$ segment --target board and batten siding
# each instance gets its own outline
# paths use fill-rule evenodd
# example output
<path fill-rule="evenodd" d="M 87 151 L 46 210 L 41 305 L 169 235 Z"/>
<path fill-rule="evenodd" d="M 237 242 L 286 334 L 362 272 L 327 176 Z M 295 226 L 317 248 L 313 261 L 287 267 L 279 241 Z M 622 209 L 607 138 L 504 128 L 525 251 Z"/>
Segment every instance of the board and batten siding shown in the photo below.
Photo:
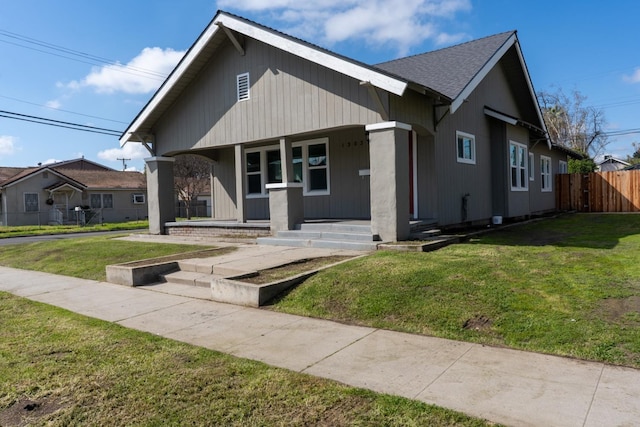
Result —
<path fill-rule="evenodd" d="M 155 141 L 158 155 L 165 155 L 188 150 L 268 140 L 281 137 L 357 124 L 364 125 L 382 121 L 367 88 L 354 79 L 253 39 L 246 38 L 245 56 L 239 54 L 228 40 L 224 42 L 208 65 L 204 67 L 200 74 L 183 92 L 173 105 L 154 125 Z M 250 99 L 242 101 L 237 101 L 236 80 L 238 75 L 249 72 Z M 380 96 L 387 109 L 388 97 Z"/>
<path fill-rule="evenodd" d="M 545 140 L 533 145 L 531 151 L 534 155 L 534 180 L 529 183 L 531 213 L 542 213 L 552 211 L 556 209 L 556 198 L 555 177 L 559 172 L 559 162 L 562 161 L 568 162 L 567 155 L 558 150 L 550 150 Z M 541 181 L 540 156 L 545 156 L 551 158 L 551 185 L 552 191 L 547 191 L 543 192 L 541 188 Z"/>
<path fill-rule="evenodd" d="M 502 167 L 507 173 L 507 180 L 508 196 L 506 217 L 517 217 L 529 215 L 531 213 L 530 188 L 526 191 L 515 191 L 511 190 L 511 168 L 509 160 L 511 158 L 507 156 L 507 160 Z M 523 145 L 529 148 L 529 134 L 527 130 L 521 127 L 506 125 L 506 133 L 507 139 L 505 149 L 509 150 L 509 143 L 512 141 Z M 526 186 L 530 187 L 531 182 L 529 180 Z M 528 156 L 526 161 L 528 164 Z"/>
<path fill-rule="evenodd" d="M 495 164 L 497 156 L 493 144 L 502 144 L 498 149 L 508 150 L 508 141 L 495 141 L 495 131 L 492 140 L 491 121 L 483 112 L 486 106 L 518 118 L 519 114 L 517 103 L 512 94 L 505 74 L 499 62 L 453 115 L 447 115 L 437 127 L 435 139 L 435 162 L 439 165 L 437 178 L 438 192 L 438 201 L 437 218 L 440 225 L 457 224 L 463 222 L 483 221 L 492 218 L 494 209 L 494 167 L 505 173 L 508 163 Z M 472 134 L 475 138 L 476 164 L 470 164 L 457 162 L 456 131 Z M 463 220 L 463 199 L 468 193 L 466 216 Z M 528 143 L 528 135 L 524 142 Z"/>

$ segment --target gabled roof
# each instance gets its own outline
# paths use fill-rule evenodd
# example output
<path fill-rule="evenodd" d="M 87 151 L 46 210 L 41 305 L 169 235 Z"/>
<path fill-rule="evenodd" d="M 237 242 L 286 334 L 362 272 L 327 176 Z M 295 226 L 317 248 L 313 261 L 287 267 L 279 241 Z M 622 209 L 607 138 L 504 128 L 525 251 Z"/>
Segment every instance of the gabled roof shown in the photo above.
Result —
<path fill-rule="evenodd" d="M 375 66 L 380 69 L 402 77 L 441 94 L 450 101 L 456 101 L 465 90 L 474 82 L 474 78 L 481 80 L 502 56 L 516 41 L 516 31 L 510 31 L 442 49 L 382 63 Z"/>
<path fill-rule="evenodd" d="M 227 31 L 232 31 L 257 40 L 312 62 L 316 63 L 394 94 L 402 95 L 407 87 L 408 82 L 400 77 L 391 75 L 382 70 L 343 56 L 249 20 L 223 11 L 219 11 L 214 18 L 192 46 L 148 103 L 124 132 L 120 139 L 121 146 L 130 141 L 143 143 L 144 136 L 150 132 L 151 127 L 160 116 L 175 100 L 186 86 L 190 83 L 213 56 L 218 46 L 229 37 Z"/>
<path fill-rule="evenodd" d="M 83 158 L 80 158 L 52 163 L 45 165 L 54 169 L 70 169 L 93 170 L 106 170 L 113 171 L 114 169 L 81 157 Z"/>
<path fill-rule="evenodd" d="M 104 170 L 89 170 L 75 169 L 53 168 L 47 165 L 38 167 L 26 168 L 10 168 L 0 167 L 0 187 L 5 187 L 13 185 L 41 173 L 48 172 L 60 178 L 60 180 L 46 188 L 50 190 L 60 188 L 65 185 L 69 185 L 78 190 L 142 190 L 146 189 L 146 178 L 143 173 L 135 172 L 124 172 L 110 169 Z"/>
<path fill-rule="evenodd" d="M 506 32 L 435 51 L 370 66 L 335 53 L 241 17 L 220 10 L 155 94 L 120 137 L 121 146 L 129 142 L 147 142 L 153 125 L 178 97 L 182 91 L 214 56 L 217 49 L 228 38 L 240 52 L 244 52 L 235 34 L 241 34 L 372 85 L 393 94 L 402 95 L 407 87 L 434 94 L 442 98 L 449 106 L 451 113 L 455 112 L 501 59 L 515 73 L 521 74 L 517 78 L 517 98 L 530 97 L 531 105 L 527 107 L 528 120 L 539 122 L 539 128 L 546 134 L 546 128 L 519 44 L 516 31 Z"/>

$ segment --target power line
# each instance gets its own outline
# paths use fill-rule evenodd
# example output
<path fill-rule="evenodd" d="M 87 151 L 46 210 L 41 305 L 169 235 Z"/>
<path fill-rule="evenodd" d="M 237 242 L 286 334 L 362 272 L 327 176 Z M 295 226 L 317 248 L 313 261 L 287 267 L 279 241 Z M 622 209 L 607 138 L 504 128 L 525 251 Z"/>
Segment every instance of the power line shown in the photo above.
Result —
<path fill-rule="evenodd" d="M 27 104 L 41 107 L 51 109 L 57 111 L 95 119 L 128 125 L 129 123 L 127 122 L 96 116 L 80 113 L 58 108 L 52 107 L 45 105 L 32 102 L 8 96 L 0 95 L 0 98 L 8 99 L 11 100 Z"/>
<path fill-rule="evenodd" d="M 145 75 L 149 78 L 161 81 L 166 78 L 166 74 L 152 70 L 123 64 L 117 61 L 85 53 L 57 45 L 35 39 L 0 29 L 0 35 L 12 39 L 17 40 L 21 43 L 0 39 L 0 42 L 62 58 L 91 65 L 109 65 L 114 66 L 117 71 L 135 75 Z M 20 43 L 32 44 L 41 48 L 28 46 Z"/>
<path fill-rule="evenodd" d="M 33 116 L 24 114 L 1 110 L 0 111 L 0 117 L 45 125 L 81 131 L 120 137 L 122 133 L 122 131 L 86 125 L 70 122 L 55 120 L 37 116 Z"/>

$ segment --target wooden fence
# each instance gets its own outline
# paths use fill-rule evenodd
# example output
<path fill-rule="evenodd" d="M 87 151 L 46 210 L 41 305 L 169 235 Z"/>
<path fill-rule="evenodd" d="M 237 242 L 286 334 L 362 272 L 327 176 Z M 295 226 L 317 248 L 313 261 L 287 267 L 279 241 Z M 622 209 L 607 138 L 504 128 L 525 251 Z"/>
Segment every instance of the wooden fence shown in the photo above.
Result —
<path fill-rule="evenodd" d="M 559 210 L 574 210 L 582 212 L 640 212 L 640 170 L 631 170 L 627 171 L 614 171 L 583 174 L 557 174 L 555 180 L 556 186 L 556 205 Z"/>

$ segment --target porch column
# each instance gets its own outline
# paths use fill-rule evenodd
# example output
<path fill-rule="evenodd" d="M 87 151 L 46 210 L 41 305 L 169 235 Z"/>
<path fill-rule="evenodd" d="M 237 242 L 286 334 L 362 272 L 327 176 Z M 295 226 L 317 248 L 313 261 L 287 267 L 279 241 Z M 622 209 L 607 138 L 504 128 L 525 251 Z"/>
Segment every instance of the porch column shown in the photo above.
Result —
<path fill-rule="evenodd" d="M 294 229 L 296 224 L 303 222 L 304 218 L 303 195 L 303 184 L 294 182 L 292 147 L 290 138 L 280 138 L 280 147 L 281 173 L 282 183 L 266 184 L 269 194 L 270 227 L 273 234 L 279 231 L 290 230 Z"/>
<path fill-rule="evenodd" d="M 369 134 L 370 165 L 371 217 L 371 226 L 373 234 L 378 236 L 384 241 L 399 241 L 408 239 L 410 229 L 409 221 L 410 217 L 410 187 L 408 170 L 409 164 L 409 134 L 412 126 L 399 122 L 386 122 L 368 125 L 364 128 Z"/>
<path fill-rule="evenodd" d="M 174 158 L 166 157 L 153 157 L 145 159 L 147 171 L 147 193 L 148 207 L 149 229 L 149 234 L 165 234 L 164 224 L 167 222 L 175 221 L 175 197 L 173 167 Z"/>
<path fill-rule="evenodd" d="M 235 172 L 236 194 L 236 203 L 237 221 L 241 223 L 246 223 L 245 194 L 246 167 L 244 147 L 241 143 L 234 146 L 235 154 Z"/>

